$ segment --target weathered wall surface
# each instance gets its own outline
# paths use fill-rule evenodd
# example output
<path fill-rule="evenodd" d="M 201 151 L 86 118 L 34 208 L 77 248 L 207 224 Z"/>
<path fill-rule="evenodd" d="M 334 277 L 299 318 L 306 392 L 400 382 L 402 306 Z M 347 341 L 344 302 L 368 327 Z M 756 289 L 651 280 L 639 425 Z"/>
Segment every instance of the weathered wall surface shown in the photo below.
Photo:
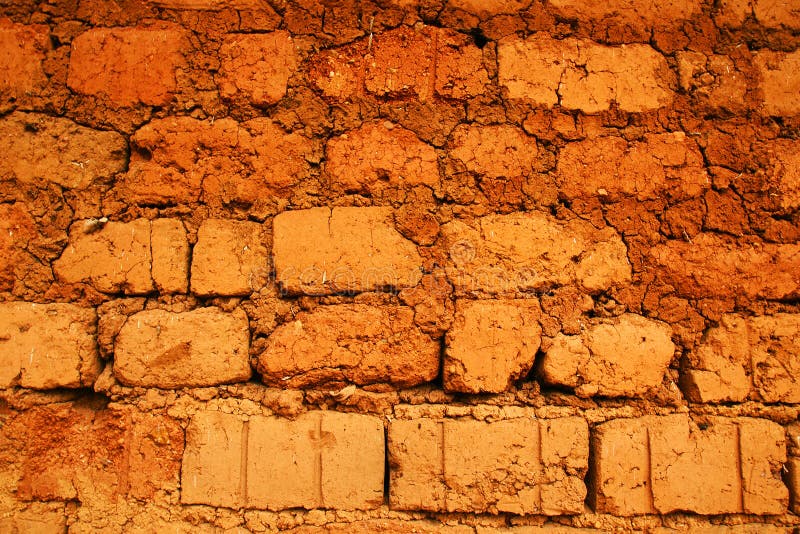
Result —
<path fill-rule="evenodd" d="M 791 0 L 420 1 L 192 0 L 0 0 L 0 532 L 218 532 L 524 534 L 592 529 L 657 532 L 790 532 L 800 526 L 800 54 L 800 4 Z"/>

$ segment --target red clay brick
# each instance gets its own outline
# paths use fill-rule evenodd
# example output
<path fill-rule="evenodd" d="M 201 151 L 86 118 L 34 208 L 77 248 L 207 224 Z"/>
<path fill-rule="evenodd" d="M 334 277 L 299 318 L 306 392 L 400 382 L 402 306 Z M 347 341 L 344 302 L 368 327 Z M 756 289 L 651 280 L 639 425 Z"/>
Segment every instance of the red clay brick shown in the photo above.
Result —
<path fill-rule="evenodd" d="M 499 300 L 457 301 L 453 325 L 447 333 L 443 380 L 445 390 L 469 393 L 491 392 L 499 393 L 508 389 L 514 381 L 523 377 L 530 371 L 541 342 L 541 328 L 538 322 L 541 311 L 537 300 Z"/>
<path fill-rule="evenodd" d="M 413 132 L 387 121 L 374 123 L 370 123 L 328 141 L 326 154 L 327 160 L 326 169 L 335 188 L 340 188 L 346 192 L 371 193 L 379 191 L 385 187 L 399 187 L 425 185 L 433 187 L 439 183 L 438 160 L 435 150 L 429 145 L 420 140 Z"/>
<path fill-rule="evenodd" d="M 265 348 L 258 358 L 257 369 L 265 383 L 275 386 L 298 388 L 335 383 L 354 383 L 360 385 L 387 383 L 399 386 L 411 386 L 433 380 L 437 376 L 439 367 L 439 344 L 418 329 L 414 323 L 414 310 L 404 306 L 371 306 L 364 304 L 343 304 L 318 307 L 311 311 L 297 314 L 294 321 L 281 325 L 270 335 Z"/>
<path fill-rule="evenodd" d="M 777 196 L 780 207 L 786 210 L 791 210 L 800 207 L 800 140 L 779 139 L 770 144 L 768 149 L 770 158 L 771 167 L 768 172 L 771 187 L 770 196 Z"/>
<path fill-rule="evenodd" d="M 670 338 L 672 331 L 668 324 L 627 313 L 615 318 L 593 320 L 583 328 L 583 324 L 579 335 L 557 334 L 542 360 L 541 375 L 546 383 L 573 387 L 577 396 L 639 396 L 661 384 L 676 349 Z"/>
<path fill-rule="evenodd" d="M 736 63 L 730 57 L 723 55 L 706 55 L 700 52 L 689 51 L 675 53 L 678 64 L 678 77 L 680 87 L 707 104 L 712 108 L 725 110 L 735 113 L 746 112 L 745 101 L 748 77 L 745 73 L 738 70 Z"/>
<path fill-rule="evenodd" d="M 146 3 L 158 7 L 181 10 L 218 11 L 228 9 L 242 10 L 253 9 L 264 9 L 264 4 L 259 0 L 145 0 Z"/>
<path fill-rule="evenodd" d="M 759 24 L 769 28 L 776 28 L 785 27 L 791 29 L 800 28 L 800 9 L 790 1 L 758 0 L 722 0 L 718 8 L 717 22 L 730 26 L 737 27 L 742 25 L 746 18 L 753 17 Z"/>
<path fill-rule="evenodd" d="M 284 30 L 265 34 L 232 34 L 225 37 L 219 52 L 221 64 L 219 72 L 215 78 L 220 90 L 220 95 L 226 99 L 235 99 L 242 98 L 257 106 L 264 106 L 276 103 L 285 96 L 289 78 L 297 67 L 298 61 L 294 43 L 290 34 Z"/>
<path fill-rule="evenodd" d="M 187 117 L 174 117 L 152 121 L 137 131 L 131 139 L 132 151 L 129 170 L 119 183 L 118 192 L 128 202 L 157 205 L 203 201 L 207 204 L 216 206 L 233 203 L 249 205 L 259 209 L 285 189 L 297 183 L 309 174 L 310 140 L 298 134 L 288 134 L 269 119 L 259 118 L 240 123 L 228 118 L 212 121 L 203 121 Z"/>
<path fill-rule="evenodd" d="M 570 38 L 560 40 L 538 35 L 524 40 L 509 38 L 501 41 L 498 48 L 499 84 L 507 89 L 509 98 L 529 100 L 538 105 L 554 106 L 558 104 L 567 109 L 575 109 L 594 114 L 607 109 L 615 102 L 623 112 L 641 112 L 659 108 L 669 104 L 673 98 L 674 77 L 664 57 L 647 45 L 628 45 L 624 47 L 610 47 Z"/>
<path fill-rule="evenodd" d="M 607 23 L 610 17 L 616 17 L 635 26 L 640 25 L 651 26 L 667 21 L 671 22 L 690 19 L 694 15 L 701 12 L 702 6 L 700 0 L 674 0 L 665 2 L 658 0 L 610 0 L 603 2 L 584 2 L 580 0 L 548 0 L 548 4 L 556 8 L 561 15 L 568 18 L 574 18 L 582 21 L 589 20 L 601 23 Z"/>
<path fill-rule="evenodd" d="M 692 238 L 692 242 L 672 240 L 651 248 L 650 255 L 657 277 L 674 288 L 679 296 L 694 298 L 749 298 L 784 299 L 800 294 L 800 283 L 795 274 L 800 271 L 800 246 L 793 244 L 748 244 L 734 243 L 715 234 L 704 233 Z"/>
<path fill-rule="evenodd" d="M 267 275 L 268 263 L 268 252 L 262 237 L 262 226 L 258 223 L 217 219 L 209 219 L 203 222 L 198 232 L 198 239 L 193 249 L 191 273 L 191 285 L 193 293 L 200 296 L 224 295 L 229 296 L 243 296 L 259 289 Z"/>
<path fill-rule="evenodd" d="M 800 509 L 800 458 L 794 457 L 788 459 L 787 466 L 788 473 L 787 474 L 787 481 L 791 495 L 792 510 L 796 515 Z"/>
<path fill-rule="evenodd" d="M 535 138 L 529 136 L 522 130 L 512 126 L 502 125 L 493 126 L 473 125 L 460 125 L 453 131 L 448 154 L 468 171 L 485 177 L 511 179 L 530 176 L 537 167 L 538 149 Z"/>
<path fill-rule="evenodd" d="M 646 417 L 615 420 L 598 425 L 593 434 L 593 501 L 596 512 L 623 515 L 671 512 L 681 510 L 704 514 L 739 513 L 780 513 L 786 509 L 788 494 L 780 479 L 780 466 L 785 459 L 783 429 L 777 424 L 764 420 L 745 418 L 730 419 L 712 416 L 704 426 L 696 426 L 685 414 Z"/>
<path fill-rule="evenodd" d="M 124 138 L 119 133 L 94 130 L 81 126 L 68 119 L 47 116 L 42 114 L 16 112 L 0 120 L 0 153 L 15 154 L 13 158 L 0 158 L 0 175 L 14 178 L 23 183 L 30 183 L 39 180 L 49 181 L 69 189 L 83 189 L 95 183 L 108 181 L 117 173 L 125 170 L 127 146 Z"/>
<path fill-rule="evenodd" d="M 92 385 L 102 369 L 95 340 L 97 315 L 94 309 L 81 307 L 73 304 L 36 304 L 24 302 L 0 302 L 0 389 L 18 385 L 32 389 L 78 388 Z"/>
<path fill-rule="evenodd" d="M 249 348 L 249 330 L 247 317 L 243 311 L 237 310 L 232 313 L 226 313 L 213 307 L 175 313 L 162 310 L 147 310 L 131 315 L 116 337 L 114 374 L 120 382 L 127 385 L 164 388 L 197 387 L 247 381 L 251 375 L 248 352 Z"/>
<path fill-rule="evenodd" d="M 182 502 L 189 504 L 206 504 L 236 508 L 243 507 L 274 510 L 301 508 L 372 509 L 383 503 L 384 430 L 381 420 L 370 416 L 317 411 L 307 413 L 293 420 L 257 416 L 244 421 L 239 416 L 212 412 L 201 412 L 194 417 L 187 431 L 187 443 L 182 472 Z"/>
<path fill-rule="evenodd" d="M 414 287 L 422 277 L 420 256 L 413 243 L 403 238 L 394 227 L 391 211 L 387 208 L 370 207 L 366 208 L 318 208 L 284 212 L 275 217 L 273 253 L 277 281 L 283 290 L 291 294 L 304 294 L 321 295 L 341 292 L 370 291 L 391 287 L 395 288 Z"/>
<path fill-rule="evenodd" d="M 696 144 L 681 133 L 647 134 L 640 140 L 629 142 L 620 137 L 600 137 L 568 144 L 559 152 L 556 173 L 556 181 L 560 193 L 570 198 L 602 198 L 613 201 L 633 197 L 639 201 L 652 200 L 666 197 L 680 200 L 698 196 L 711 185 L 702 156 Z"/>
<path fill-rule="evenodd" d="M 588 428 L 584 419 L 570 418 L 548 421 L 529 418 L 489 421 L 417 419 L 391 421 L 389 427 L 390 505 L 393 509 L 459 512 L 565 515 L 581 512 L 586 491 L 582 480 L 588 463 Z"/>
<path fill-rule="evenodd" d="M 168 25 L 163 27 L 113 28 L 93 28 L 73 39 L 67 85 L 77 93 L 100 97 L 120 106 L 131 106 L 139 104 L 158 106 L 167 105 L 177 89 L 176 70 L 184 64 L 184 50 L 188 47 L 184 32 L 176 26 Z"/>
<path fill-rule="evenodd" d="M 607 228 L 599 230 L 587 222 L 577 219 L 563 222 L 539 211 L 504 215 L 491 215 L 480 218 L 471 224 L 456 220 L 442 226 L 443 245 L 448 254 L 446 269 L 448 278 L 459 295 L 486 294 L 501 296 L 559 286 L 576 284 L 583 290 L 590 292 L 600 291 L 627 282 L 631 276 L 626 247 L 613 229 Z"/>
<path fill-rule="evenodd" d="M 800 403 L 800 391 L 795 377 L 800 369 L 800 340 L 797 335 L 800 330 L 800 315 L 779 313 L 771 316 L 744 317 L 737 315 L 724 315 L 718 325 L 706 331 L 699 346 L 687 354 L 688 367 L 681 378 L 685 396 L 695 402 L 741 402 L 751 397 L 766 402 Z"/>
<path fill-rule="evenodd" d="M 104 225 L 95 225 L 90 221 L 75 222 L 70 229 L 70 243 L 53 265 L 54 272 L 59 279 L 68 283 L 85 283 L 104 293 L 124 293 L 130 295 L 148 294 L 157 288 L 166 292 L 184 289 L 188 278 L 188 247 L 185 230 L 180 222 L 161 222 L 138 219 L 129 223 L 109 222 Z M 168 268 L 176 269 L 172 272 L 166 272 Z"/>
<path fill-rule="evenodd" d="M 785 116 L 796 115 L 800 113 L 800 103 L 796 97 L 800 90 L 800 52 L 787 53 L 762 50 L 755 53 L 754 62 L 761 76 L 760 87 L 763 94 L 763 108 L 766 114 L 777 116 Z"/>
<path fill-rule="evenodd" d="M 29 212 L 29 207 L 21 201 L 13 204 L 0 203 L 0 291 L 6 291 L 10 290 L 31 271 L 30 266 L 38 261 L 30 255 L 27 249 L 29 244 L 38 234 L 36 224 Z"/>
<path fill-rule="evenodd" d="M 14 23 L 9 18 L 0 18 L 0 70 L 4 73 L 0 80 L 0 105 L 19 103 L 24 103 L 29 95 L 42 92 L 46 87 L 48 80 L 43 68 L 43 62 L 47 53 L 51 48 L 49 36 L 49 28 L 44 25 L 26 25 Z"/>

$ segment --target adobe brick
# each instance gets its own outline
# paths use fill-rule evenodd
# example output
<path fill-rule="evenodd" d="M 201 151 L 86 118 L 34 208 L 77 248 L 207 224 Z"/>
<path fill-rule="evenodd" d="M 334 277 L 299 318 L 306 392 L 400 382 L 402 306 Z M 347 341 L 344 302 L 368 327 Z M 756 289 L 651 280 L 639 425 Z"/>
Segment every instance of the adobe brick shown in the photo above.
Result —
<path fill-rule="evenodd" d="M 0 520 L 0 531 L 13 534 L 22 533 L 34 533 L 63 532 L 67 531 L 67 517 L 62 503 L 34 503 L 26 509 L 7 514 L 8 515 Z"/>
<path fill-rule="evenodd" d="M 275 510 L 298 508 L 373 509 L 383 503 L 384 433 L 382 420 L 371 416 L 320 411 L 305 413 L 293 420 L 256 416 L 244 421 L 239 416 L 212 412 L 199 412 L 189 425 L 182 471 L 182 503 Z"/>
<path fill-rule="evenodd" d="M 48 116 L 36 113 L 17 112 L 0 119 L 0 152 L 15 156 L 0 159 L 0 175 L 13 178 L 23 183 L 30 183 L 39 180 L 49 181 L 69 189 L 82 189 L 100 181 L 108 181 L 117 173 L 125 170 L 127 147 L 124 137 L 115 132 L 101 131 L 81 126 L 68 119 Z"/>
<path fill-rule="evenodd" d="M 778 2 L 770 0 L 721 0 L 716 21 L 727 26 L 738 27 L 749 17 L 753 16 L 759 24 L 768 28 L 781 28 L 796 29 L 800 28 L 800 9 L 791 2 Z"/>
<path fill-rule="evenodd" d="M 273 253 L 277 281 L 283 290 L 291 294 L 323 295 L 341 292 L 372 291 L 389 287 L 396 288 L 413 287 L 422 279 L 421 258 L 415 245 L 401 236 L 394 227 L 391 209 L 378 207 L 346 208 L 317 208 L 284 212 L 274 217 L 274 234 Z"/>
<path fill-rule="evenodd" d="M 541 342 L 541 328 L 538 321 L 541 311 L 537 300 L 498 300 L 456 301 L 454 322 L 446 337 L 443 380 L 445 390 L 469 393 L 491 392 L 499 393 L 509 389 L 513 382 L 525 376 L 532 367 Z"/>
<path fill-rule="evenodd" d="M 200 296 L 244 296 L 259 289 L 267 274 L 269 253 L 262 237 L 262 225 L 252 222 L 209 219 L 202 223 L 198 231 L 197 242 L 193 248 L 191 274 L 191 285 L 193 293 Z"/>
<path fill-rule="evenodd" d="M 290 34 L 284 30 L 263 34 L 229 34 L 223 41 L 219 51 L 220 61 L 220 69 L 215 79 L 220 89 L 220 95 L 225 99 L 243 98 L 255 106 L 264 106 L 276 103 L 285 96 L 289 77 L 294 73 L 298 63 L 296 48 Z"/>
<path fill-rule="evenodd" d="M 286 534 L 348 534 L 355 532 L 362 534 L 475 534 L 473 527 L 466 525 L 445 525 L 436 520 L 383 519 L 368 519 L 349 522 L 333 523 L 328 523 L 322 526 L 315 526 L 307 524 L 285 531 Z"/>
<path fill-rule="evenodd" d="M 716 234 L 702 233 L 692 238 L 692 242 L 672 240 L 655 246 L 650 250 L 650 260 L 659 279 L 673 287 L 678 295 L 691 298 L 712 298 L 785 299 L 800 294 L 800 281 L 794 273 L 800 272 L 800 246 L 795 244 L 747 244 L 733 243 Z"/>
<path fill-rule="evenodd" d="M 629 515 L 656 513 L 664 514 L 677 510 L 706 514 L 737 513 L 780 513 L 787 508 L 788 494 L 780 479 L 780 466 L 785 459 L 785 441 L 782 428 L 774 423 L 760 419 L 710 417 L 704 426 L 697 426 L 684 414 L 614 420 L 598 425 L 593 434 L 592 500 L 596 512 Z"/>
<path fill-rule="evenodd" d="M 45 25 L 26 25 L 15 23 L 7 18 L 0 18 L 0 69 L 4 74 L 0 80 L 0 105 L 23 103 L 29 95 L 41 93 L 46 87 L 48 80 L 43 68 L 43 62 L 48 51 L 52 48 L 49 36 L 49 28 Z"/>
<path fill-rule="evenodd" d="M 36 259 L 32 257 L 28 251 L 29 244 L 38 236 L 37 225 L 31 215 L 29 206 L 25 203 L 19 201 L 12 204 L 6 203 L 0 204 L 0 291 L 10 291 L 30 272 L 33 264 L 37 263 Z"/>
<path fill-rule="evenodd" d="M 766 114 L 774 116 L 790 116 L 800 113 L 800 102 L 798 102 L 797 95 L 800 91 L 800 51 L 789 53 L 761 50 L 754 54 L 753 61 L 761 76 L 760 87 L 763 94 L 763 109 Z"/>
<path fill-rule="evenodd" d="M 626 248 L 618 234 L 609 227 L 599 230 L 586 221 L 575 219 L 563 221 L 537 211 L 504 215 L 490 215 L 480 218 L 469 224 L 458 220 L 445 224 L 441 230 L 444 249 L 447 253 L 446 272 L 458 295 L 478 295 L 513 296 L 517 293 L 575 284 L 584 291 L 591 292 L 601 291 L 627 282 L 632 276 Z"/>
<path fill-rule="evenodd" d="M 185 312 L 170 312 L 163 310 L 148 310 L 137 313 L 128 318 L 116 337 L 114 375 L 124 385 L 165 388 L 198 387 L 246 381 L 252 376 L 249 361 L 249 326 L 246 314 L 240 309 L 227 313 L 212 307 Z"/>
<path fill-rule="evenodd" d="M 559 151 L 556 172 L 556 181 L 560 193 L 570 198 L 603 198 L 607 200 L 620 200 L 627 197 L 633 197 L 640 201 L 652 200 L 666 197 L 681 199 L 696 197 L 711 185 L 699 147 L 682 132 L 660 134 L 647 134 L 640 140 L 629 142 L 620 137 L 598 137 L 568 144 Z"/>
<path fill-rule="evenodd" d="M 791 210 L 800 207 L 800 140 L 778 139 L 768 145 L 771 167 L 768 173 L 771 187 L 770 196 L 777 195 L 780 207 L 786 210 Z"/>
<path fill-rule="evenodd" d="M 788 458 L 787 465 L 787 482 L 791 495 L 791 502 L 792 510 L 796 515 L 800 510 L 800 458 L 796 457 Z"/>
<path fill-rule="evenodd" d="M 391 420 L 389 427 L 390 505 L 393 509 L 456 512 L 564 515 L 582 512 L 585 489 L 582 480 L 588 463 L 588 427 L 583 419 L 571 418 L 555 421 L 541 421 L 530 417 L 489 422 L 466 420 L 437 419 Z"/>
<path fill-rule="evenodd" d="M 456 127 L 451 136 L 449 156 L 462 164 L 466 170 L 481 176 L 510 179 L 531 176 L 537 168 L 538 158 L 538 149 L 535 138 L 529 136 L 521 129 L 506 125 L 491 125 L 487 126 L 470 124 Z"/>
<path fill-rule="evenodd" d="M 434 187 L 439 182 L 438 159 L 433 147 L 423 142 L 411 131 L 387 121 L 367 124 L 331 140 L 327 144 L 326 156 L 327 160 L 326 169 L 334 186 L 348 192 L 374 192 L 386 187 L 401 187 L 423 185 Z"/>
<path fill-rule="evenodd" d="M 129 170 L 119 182 L 118 191 L 127 201 L 145 205 L 156 204 L 193 203 L 201 200 L 210 205 L 221 205 L 233 203 L 260 206 L 307 176 L 312 148 L 311 141 L 297 133 L 287 134 L 280 126 L 265 118 L 258 118 L 240 123 L 230 118 L 203 121 L 189 117 L 171 117 L 152 121 L 135 132 L 131 139 L 132 150 Z"/>
<path fill-rule="evenodd" d="M 309 312 L 301 312 L 290 322 L 277 327 L 267 340 L 264 351 L 258 356 L 256 368 L 265 383 L 273 386 L 299 388 L 335 383 L 353 383 L 359 385 L 386 383 L 404 387 L 412 386 L 433 380 L 439 373 L 439 344 L 424 333 L 414 324 L 414 309 L 406 306 L 372 306 L 364 304 L 342 304 L 318 307 Z"/>
<path fill-rule="evenodd" d="M 498 46 L 499 84 L 507 89 L 509 98 L 529 100 L 535 104 L 549 106 L 559 105 L 568 109 L 577 109 L 591 114 L 606 110 L 615 102 L 623 112 L 641 112 L 659 108 L 670 104 L 673 98 L 674 75 L 669 68 L 664 57 L 649 46 L 635 44 L 622 47 L 611 47 L 571 38 L 560 40 L 538 34 L 526 39 L 508 38 L 501 41 Z"/>
<path fill-rule="evenodd" d="M 800 392 L 796 377 L 790 370 L 800 368 L 800 341 L 797 336 L 800 326 L 800 314 L 779 313 L 771 316 L 745 317 L 733 314 L 723 315 L 718 325 L 706 331 L 700 344 L 687 354 L 687 366 L 682 375 L 681 384 L 685 395 L 694 402 L 741 402 L 751 397 L 766 402 L 800 403 Z"/>
<path fill-rule="evenodd" d="M 675 351 L 675 347 L 671 340 L 672 329 L 667 324 L 630 313 L 615 318 L 591 320 L 578 335 L 557 334 L 542 360 L 541 375 L 545 382 L 574 388 L 577 396 L 640 396 L 661 384 Z"/>
<path fill-rule="evenodd" d="M 102 369 L 95 340 L 97 317 L 94 309 L 66 303 L 46 304 L 36 304 L 24 302 L 0 302 L 0 388 L 19 386 L 36 389 L 78 388 L 92 385 Z"/>
<path fill-rule="evenodd" d="M 145 2 L 156 7 L 180 10 L 217 11 L 228 9 L 240 10 L 257 9 L 264 9 L 264 4 L 259 0 L 145 0 Z"/>
<path fill-rule="evenodd" d="M 548 0 L 548 4 L 556 8 L 563 17 L 574 18 L 582 21 L 587 20 L 598 22 L 607 22 L 610 17 L 618 17 L 625 22 L 644 24 L 650 26 L 658 25 L 666 21 L 675 21 L 688 20 L 694 15 L 701 12 L 702 6 L 700 0 L 681 0 L 665 2 L 656 0 L 611 0 L 604 2 L 593 2 L 589 3 L 578 0 Z"/>
<path fill-rule="evenodd" d="M 63 253 L 53 264 L 53 269 L 58 279 L 67 283 L 85 283 L 104 293 L 124 293 L 130 295 L 143 295 L 158 289 L 163 292 L 184 291 L 188 277 L 188 244 L 185 229 L 179 221 L 137 219 L 128 223 L 112 221 L 99 225 L 89 220 L 73 223 L 69 233 L 69 243 Z"/>
<path fill-rule="evenodd" d="M 679 85 L 684 90 L 699 98 L 713 108 L 726 110 L 736 113 L 743 113 L 746 109 L 745 100 L 748 82 L 748 76 L 737 68 L 736 63 L 728 56 L 715 54 L 707 56 L 703 53 L 691 51 L 681 51 L 676 53 Z"/>
<path fill-rule="evenodd" d="M 184 52 L 188 46 L 188 42 L 182 30 L 172 24 L 161 27 L 113 28 L 93 28 L 75 38 L 72 42 L 67 85 L 77 93 L 96 96 L 105 99 L 118 106 L 133 106 L 139 104 L 162 106 L 169 103 L 178 86 L 175 72 L 185 63 Z"/>

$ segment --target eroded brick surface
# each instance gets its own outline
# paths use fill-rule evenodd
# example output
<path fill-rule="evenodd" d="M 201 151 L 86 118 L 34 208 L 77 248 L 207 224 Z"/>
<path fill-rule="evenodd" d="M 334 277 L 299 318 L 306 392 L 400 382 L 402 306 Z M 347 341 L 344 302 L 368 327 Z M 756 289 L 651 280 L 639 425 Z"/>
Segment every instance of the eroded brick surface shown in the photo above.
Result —
<path fill-rule="evenodd" d="M 0 158 L 0 175 L 4 178 L 14 178 L 20 182 L 35 182 L 39 180 L 54 183 L 69 189 L 81 189 L 101 181 L 107 181 L 125 168 L 127 147 L 124 138 L 118 133 L 95 130 L 81 126 L 68 119 L 47 116 L 42 114 L 16 112 L 0 120 L 0 152 L 14 156 Z"/>
<path fill-rule="evenodd" d="M 216 79 L 219 86 L 221 97 L 229 99 L 242 97 L 254 105 L 261 106 L 272 104 L 279 101 L 286 93 L 287 82 L 297 66 L 298 61 L 293 40 L 285 30 L 264 34 L 235 34 L 227 36 L 220 48 L 221 67 Z"/>
<path fill-rule="evenodd" d="M 24 302 L 0 302 L 0 387 L 6 388 L 16 385 L 32 389 L 75 388 L 91 386 L 102 369 L 95 338 L 97 316 L 95 310 L 72 304 L 36 304 Z"/>
<path fill-rule="evenodd" d="M 542 379 L 547 383 L 573 387 L 578 396 L 638 396 L 661 384 L 676 349 L 670 338 L 672 331 L 669 325 L 634 314 L 627 313 L 613 319 L 596 319 L 582 328 L 579 335 L 557 334 L 550 347 L 546 350 L 541 369 Z"/>
<path fill-rule="evenodd" d="M 565 285 L 576 284 L 583 290 L 591 292 L 603 290 L 629 280 L 631 275 L 625 246 L 618 235 L 610 227 L 599 230 L 582 220 L 559 221 L 539 211 L 506 215 L 491 215 L 483 217 L 470 224 L 457 220 L 442 226 L 445 249 L 448 253 L 447 276 L 459 294 L 482 294 L 503 295 Z"/>
<path fill-rule="evenodd" d="M 405 187 L 421 185 L 434 186 L 439 183 L 439 175 L 436 151 L 407 129 L 387 121 L 376 123 L 370 123 L 329 141 L 327 145 L 327 161 L 326 169 L 331 178 L 332 185 L 347 192 L 376 192 L 385 187 Z"/>
<path fill-rule="evenodd" d="M 499 393 L 509 388 L 515 380 L 522 378 L 530 371 L 541 342 L 541 328 L 538 322 L 541 311 L 537 300 L 497 300 L 457 301 L 454 322 L 447 335 L 444 364 L 444 386 L 447 390 L 469 393 L 492 392 Z"/>
<path fill-rule="evenodd" d="M 518 128 L 507 126 L 462 125 L 456 128 L 452 134 L 450 156 L 461 164 L 468 171 L 485 177 L 511 179 L 530 176 L 538 167 L 538 148 L 535 139 Z"/>
<path fill-rule="evenodd" d="M 578 109 L 587 113 L 595 113 L 608 109 L 614 102 L 622 111 L 641 112 L 666 106 L 672 101 L 674 77 L 663 56 L 647 45 L 630 45 L 623 47 L 610 47 L 570 38 L 559 40 L 537 35 L 524 40 L 513 38 L 501 41 L 498 48 L 499 80 L 511 99 L 525 99 L 539 105 L 554 106 L 558 104 L 567 109 Z"/>
<path fill-rule="evenodd" d="M 754 63 L 761 76 L 760 86 L 763 96 L 763 107 L 765 112 L 770 115 L 780 116 L 785 115 L 795 115 L 800 113 L 800 104 L 796 97 L 800 89 L 800 52 L 787 53 L 764 50 L 757 53 L 754 58 Z"/>
<path fill-rule="evenodd" d="M 422 277 L 420 257 L 415 245 L 401 236 L 394 227 L 390 209 L 375 208 L 318 208 L 285 212 L 275 217 L 273 253 L 277 280 L 283 290 L 293 294 L 323 294 L 378 290 L 388 287 L 395 288 L 411 287 L 417 284 Z"/>
<path fill-rule="evenodd" d="M 586 491 L 582 480 L 588 463 L 588 428 L 584 420 L 577 418 L 546 420 L 522 418 L 488 422 L 465 420 L 438 420 L 425 418 L 393 421 L 389 424 L 390 506 L 403 510 L 460 511 L 525 514 L 537 513 L 550 515 L 573 514 L 582 510 Z"/>
<path fill-rule="evenodd" d="M 643 201 L 667 197 L 679 200 L 697 196 L 712 185 L 705 168 L 703 158 L 696 144 L 682 133 L 647 134 L 640 140 L 629 142 L 619 137 L 602 137 L 568 144 L 559 152 L 556 179 L 561 194 L 571 198 L 589 198 L 598 196 L 606 200 L 617 200 L 630 197 Z"/>
<path fill-rule="evenodd" d="M 182 472 L 182 502 L 237 508 L 242 507 L 276 510 L 298 508 L 372 509 L 383 503 L 384 434 L 382 420 L 370 416 L 315 411 L 305 414 L 294 420 L 266 417 L 251 417 L 246 421 L 235 415 L 212 412 L 201 412 L 194 417 L 187 431 L 187 443 Z"/>
<path fill-rule="evenodd" d="M 688 398 L 696 402 L 741 402 L 752 397 L 768 402 L 800 403 L 800 392 L 796 378 L 800 370 L 800 341 L 797 335 L 800 330 L 800 317 L 796 314 L 777 314 L 772 316 L 745 317 L 738 315 L 724 315 L 718 325 L 706 331 L 699 346 L 687 355 L 688 366 L 682 378 L 684 393 Z"/>
<path fill-rule="evenodd" d="M 413 308 L 402 306 L 371 306 L 363 304 L 344 304 L 329 306 L 320 306 L 311 311 L 298 313 L 293 321 L 280 326 L 270 335 L 265 348 L 258 358 L 257 369 L 266 384 L 284 387 L 306 387 L 329 383 L 351 383 L 362 385 L 377 383 L 388 383 L 400 386 L 411 386 L 432 380 L 437 376 L 439 367 L 439 344 L 417 328 L 413 321 L 414 313 Z"/>
<path fill-rule="evenodd" d="M 0 18 L 0 69 L 4 74 L 0 80 L 0 106 L 27 100 L 25 96 L 43 91 L 48 81 L 43 68 L 43 61 L 47 52 L 51 47 L 49 36 L 49 27 L 42 25 L 29 25 L 17 24 L 6 18 Z"/>
<path fill-rule="evenodd" d="M 649 0 L 638 0 L 634 2 L 630 0 L 612 0 L 600 3 L 587 3 L 580 0 L 548 0 L 548 4 L 556 8 L 563 16 L 583 20 L 590 20 L 600 22 L 607 22 L 609 17 L 617 17 L 630 24 L 654 25 L 666 20 L 672 21 L 689 19 L 696 13 L 701 11 L 702 5 L 699 0 L 671 0 L 667 1 Z"/>
<path fill-rule="evenodd" d="M 104 293 L 122 293 L 130 295 L 147 294 L 157 289 L 164 292 L 182 291 L 188 278 L 188 245 L 185 230 L 180 222 L 137 220 L 127 223 L 111 221 L 105 224 L 90 220 L 75 222 L 70 229 L 70 241 L 63 253 L 53 264 L 55 274 L 61 280 L 68 283 L 85 283 Z"/>
<path fill-rule="evenodd" d="M 676 53 L 678 65 L 678 79 L 681 89 L 689 92 L 701 102 L 705 103 L 712 108 L 735 112 L 743 112 L 746 108 L 745 100 L 748 87 L 748 76 L 740 70 L 736 62 L 728 56 L 715 54 L 709 55 L 693 51 L 681 52 Z"/>
<path fill-rule="evenodd" d="M 231 313 L 225 313 L 216 308 L 211 307 L 176 313 L 161 310 L 146 310 L 130 316 L 116 337 L 114 373 L 119 382 L 129 385 L 169 388 L 204 386 L 247 381 L 251 375 L 248 353 L 249 343 L 248 321 L 244 312 L 239 309 Z"/>
<path fill-rule="evenodd" d="M 118 187 L 121 195 L 133 202 L 146 205 L 164 205 L 202 201 L 211 205 L 238 203 L 260 208 L 273 196 L 306 177 L 310 167 L 306 159 L 311 150 L 311 141 L 297 134 L 288 134 L 276 124 L 263 117 L 240 123 L 228 118 L 212 121 L 203 121 L 187 117 L 175 117 L 153 121 L 139 129 L 131 138 L 132 150 L 130 166 Z"/>
<path fill-rule="evenodd" d="M 718 21 L 726 25 L 735 26 L 740 26 L 749 18 L 753 18 L 760 24 L 769 28 L 779 28 L 783 27 L 795 29 L 800 28 L 800 8 L 791 2 L 768 0 L 722 0 L 719 7 Z"/>
<path fill-rule="evenodd" d="M 198 240 L 193 249 L 191 273 L 191 284 L 192 292 L 200 296 L 223 295 L 247 295 L 261 288 L 267 276 L 268 262 L 268 251 L 263 242 L 261 225 L 257 223 L 216 219 L 210 219 L 203 222 L 198 232 Z"/>
<path fill-rule="evenodd" d="M 94 28 L 78 36 L 72 43 L 68 80 L 69 87 L 78 93 L 100 97 L 120 106 L 129 106 L 141 104 L 158 106 L 168 104 L 177 88 L 176 70 L 184 63 L 183 51 L 186 47 L 186 38 L 182 30 L 173 26 L 143 28 Z"/>
<path fill-rule="evenodd" d="M 700 426 L 684 415 L 676 414 L 667 416 L 649 416 L 632 419 L 620 419 L 600 424 L 593 432 L 593 500 L 596 511 L 622 515 L 654 513 L 668 513 L 675 510 L 685 510 L 703 514 L 738 513 L 779 513 L 787 507 L 788 493 L 780 478 L 781 465 L 786 456 L 783 430 L 779 425 L 762 419 L 711 417 Z"/>
<path fill-rule="evenodd" d="M 692 242 L 672 240 L 654 247 L 650 253 L 660 279 L 673 287 L 679 295 L 696 298 L 714 297 L 731 298 L 739 297 L 776 299 L 789 298 L 798 294 L 800 282 L 794 273 L 800 271 L 800 246 L 793 244 L 751 244 L 734 243 L 715 234 L 704 233 L 692 238 Z"/>

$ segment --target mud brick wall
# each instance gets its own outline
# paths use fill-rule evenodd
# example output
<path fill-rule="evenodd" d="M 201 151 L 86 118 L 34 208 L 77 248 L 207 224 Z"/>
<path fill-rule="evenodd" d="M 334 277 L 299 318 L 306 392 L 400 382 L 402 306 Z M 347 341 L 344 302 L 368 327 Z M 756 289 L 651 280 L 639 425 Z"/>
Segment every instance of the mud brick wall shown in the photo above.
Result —
<path fill-rule="evenodd" d="M 0 0 L 0 532 L 223 532 L 495 534 L 579 533 L 588 531 L 790 533 L 800 528 L 800 4 L 795 0 L 333 0 Z"/>

